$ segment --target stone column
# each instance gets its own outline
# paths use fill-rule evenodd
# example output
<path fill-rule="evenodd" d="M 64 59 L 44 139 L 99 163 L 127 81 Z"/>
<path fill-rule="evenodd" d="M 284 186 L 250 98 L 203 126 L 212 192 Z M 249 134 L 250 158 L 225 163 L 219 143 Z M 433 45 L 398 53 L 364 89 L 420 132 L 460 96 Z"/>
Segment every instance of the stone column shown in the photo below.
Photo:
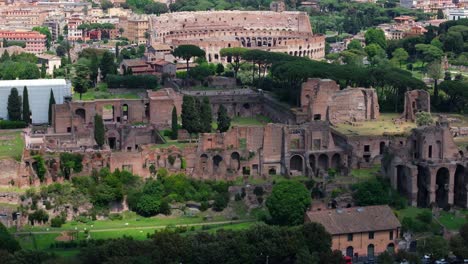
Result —
<path fill-rule="evenodd" d="M 409 173 L 411 177 L 410 181 L 411 185 L 411 193 L 410 195 L 411 201 L 410 201 L 412 206 L 417 206 L 418 189 L 417 182 L 417 173 L 418 175 L 417 167 L 415 166 L 408 166 Z"/>
<path fill-rule="evenodd" d="M 454 203 L 454 186 L 455 174 L 456 166 L 455 168 L 451 167 L 449 170 L 449 178 L 448 187 L 449 187 L 448 194 L 448 204 L 453 205 Z"/>
<path fill-rule="evenodd" d="M 430 182 L 428 187 L 429 195 L 429 204 L 434 203 L 435 203 L 436 199 L 436 192 L 435 194 L 436 188 L 436 178 L 437 168 L 429 168 L 430 178 Z"/>

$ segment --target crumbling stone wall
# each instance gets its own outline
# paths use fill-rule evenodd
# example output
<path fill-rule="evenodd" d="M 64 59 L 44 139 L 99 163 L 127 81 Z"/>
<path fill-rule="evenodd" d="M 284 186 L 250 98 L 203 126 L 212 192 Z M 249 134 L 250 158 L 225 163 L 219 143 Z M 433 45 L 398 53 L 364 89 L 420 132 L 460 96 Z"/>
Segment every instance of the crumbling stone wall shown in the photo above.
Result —
<path fill-rule="evenodd" d="M 404 103 L 404 111 L 401 117 L 408 121 L 414 122 L 416 119 L 416 112 L 430 112 L 430 95 L 427 91 L 421 90 L 413 90 L 405 92 Z"/>
<path fill-rule="evenodd" d="M 414 129 L 412 133 L 406 140 L 405 144 L 397 145 L 392 145 L 388 148 L 388 152 L 385 163 L 382 169 L 386 176 L 390 178 L 393 187 L 409 199 L 411 204 L 415 206 L 426 207 L 433 206 L 443 208 L 447 208 L 451 206 L 467 207 L 468 203 L 467 191 L 468 181 L 467 169 L 468 161 L 458 149 L 455 144 L 447 123 L 442 121 L 433 126 L 421 127 Z"/>
<path fill-rule="evenodd" d="M 379 107 L 377 95 L 374 89 L 358 88 L 348 88 L 341 90 L 335 81 L 327 79 L 310 78 L 302 84 L 301 95 L 301 111 L 308 114 L 308 121 L 314 121 L 325 120 L 334 123 L 349 122 L 357 121 L 374 120 L 379 117 Z"/>

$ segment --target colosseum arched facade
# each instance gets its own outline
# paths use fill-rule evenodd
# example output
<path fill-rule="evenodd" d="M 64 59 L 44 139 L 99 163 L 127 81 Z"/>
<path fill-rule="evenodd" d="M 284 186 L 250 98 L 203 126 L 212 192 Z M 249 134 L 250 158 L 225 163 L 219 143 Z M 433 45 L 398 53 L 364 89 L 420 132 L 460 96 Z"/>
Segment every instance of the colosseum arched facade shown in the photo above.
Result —
<path fill-rule="evenodd" d="M 306 57 L 313 59 L 322 59 L 325 54 L 325 37 L 321 35 L 313 35 L 308 15 L 304 12 L 243 11 L 204 11 L 202 12 L 181 12 L 165 14 L 158 16 L 154 16 L 150 19 L 151 29 L 151 42 L 167 44 L 173 48 L 179 45 L 188 44 L 196 45 L 205 50 L 207 62 L 221 62 L 226 63 L 228 58 L 220 57 L 221 48 L 236 47 L 242 47 L 260 49 L 275 52 L 280 52 L 295 56 Z"/>

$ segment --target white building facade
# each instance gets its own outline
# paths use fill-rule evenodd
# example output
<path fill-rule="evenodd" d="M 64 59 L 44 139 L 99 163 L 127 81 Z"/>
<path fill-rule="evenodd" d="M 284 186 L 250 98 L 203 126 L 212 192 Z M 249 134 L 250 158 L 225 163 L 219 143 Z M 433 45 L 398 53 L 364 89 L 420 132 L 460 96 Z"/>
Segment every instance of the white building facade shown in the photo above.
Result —
<path fill-rule="evenodd" d="M 456 20 L 468 18 L 468 9 L 449 9 L 448 12 L 448 20 Z"/>
<path fill-rule="evenodd" d="M 32 116 L 31 116 L 33 124 L 41 124 L 48 123 L 48 113 L 51 88 L 53 91 L 56 104 L 60 104 L 64 103 L 64 97 L 71 97 L 71 83 L 64 79 L 40 79 L 38 80 L 4 80 L 0 81 L 0 119 L 8 119 L 7 102 L 12 88 L 16 88 L 20 96 L 22 97 L 24 87 L 26 86 L 28 90 L 29 104 L 31 110 Z"/>

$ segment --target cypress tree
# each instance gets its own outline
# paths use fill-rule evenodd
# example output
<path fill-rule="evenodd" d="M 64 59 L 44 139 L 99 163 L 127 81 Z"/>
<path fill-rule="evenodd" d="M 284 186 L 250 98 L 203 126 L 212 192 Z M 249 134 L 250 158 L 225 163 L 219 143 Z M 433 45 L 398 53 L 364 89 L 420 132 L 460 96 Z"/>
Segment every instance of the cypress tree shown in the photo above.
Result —
<path fill-rule="evenodd" d="M 53 90 L 51 89 L 49 101 L 48 117 L 49 125 L 53 124 L 52 123 L 52 108 L 54 104 L 56 104 L 55 98 L 54 95 Z"/>
<path fill-rule="evenodd" d="M 40 78 L 45 78 L 46 76 L 46 67 L 45 62 L 42 62 L 40 76 L 42 77 Z"/>
<path fill-rule="evenodd" d="M 175 106 L 174 105 L 172 112 L 172 128 L 171 139 L 176 140 L 178 136 L 178 125 L 177 110 Z"/>
<path fill-rule="evenodd" d="M 101 71 L 102 79 L 105 79 L 108 74 L 115 74 L 116 70 L 116 66 L 114 62 L 114 57 L 110 52 L 106 51 L 103 55 L 101 60 L 100 67 Z"/>
<path fill-rule="evenodd" d="M 28 90 L 26 86 L 25 86 L 23 90 L 23 98 L 22 96 L 23 103 L 23 109 L 22 107 L 23 113 L 23 121 L 27 123 L 27 124 L 31 123 L 31 113 L 30 109 L 29 102 Z"/>
<path fill-rule="evenodd" d="M 5 62 L 10 60 L 10 56 L 7 50 L 6 49 L 0 58 L 0 62 Z"/>
<path fill-rule="evenodd" d="M 199 117 L 198 112 L 196 108 L 196 100 L 191 96 L 184 96 L 183 98 L 182 111 L 181 115 L 182 119 L 182 124 L 183 128 L 187 130 L 190 133 L 194 133 L 198 132 L 199 122 Z"/>
<path fill-rule="evenodd" d="M 200 111 L 201 131 L 202 132 L 207 133 L 211 132 L 212 126 L 212 112 L 211 105 L 209 101 L 208 97 L 204 97 L 201 106 Z"/>
<path fill-rule="evenodd" d="M 217 122 L 218 130 L 221 132 L 225 132 L 229 129 L 231 122 L 231 120 L 229 116 L 228 116 L 226 108 L 222 105 L 219 106 L 218 113 Z"/>
<path fill-rule="evenodd" d="M 89 70 L 90 70 L 90 78 L 94 86 L 96 85 L 98 76 L 99 74 L 99 62 L 96 53 L 93 53 L 91 58 Z"/>
<path fill-rule="evenodd" d="M 8 109 L 8 116 L 9 120 L 14 121 L 20 121 L 21 119 L 21 100 L 19 96 L 18 91 L 16 88 L 12 88 L 10 94 L 8 98 L 7 111 Z"/>
<path fill-rule="evenodd" d="M 96 142 L 101 149 L 104 144 L 105 140 L 105 130 L 103 120 L 101 116 L 97 114 L 96 114 L 94 118 L 94 137 Z"/>
<path fill-rule="evenodd" d="M 118 60 L 119 57 L 119 42 L 116 42 L 115 49 L 115 55 Z"/>

